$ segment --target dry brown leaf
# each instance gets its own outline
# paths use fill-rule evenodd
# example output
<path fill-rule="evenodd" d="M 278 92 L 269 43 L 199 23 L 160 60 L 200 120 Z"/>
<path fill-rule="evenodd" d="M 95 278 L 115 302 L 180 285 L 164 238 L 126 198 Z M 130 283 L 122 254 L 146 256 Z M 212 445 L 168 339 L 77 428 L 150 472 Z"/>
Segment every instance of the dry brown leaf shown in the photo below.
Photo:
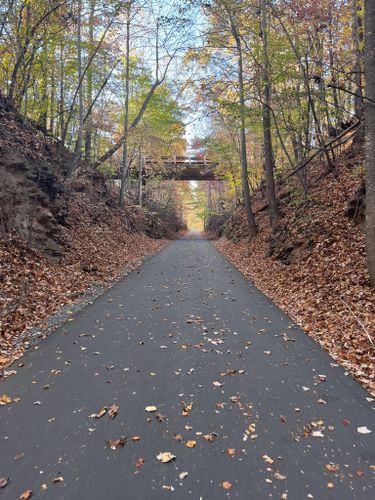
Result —
<path fill-rule="evenodd" d="M 186 447 L 190 448 L 194 448 L 196 445 L 196 441 L 194 440 L 189 440 L 185 443 L 186 445 Z"/>
<path fill-rule="evenodd" d="M 193 408 L 193 402 L 191 402 L 188 404 L 183 406 L 183 408 L 181 414 L 183 416 L 188 416 L 188 415 Z"/>
<path fill-rule="evenodd" d="M 9 481 L 9 478 L 5 477 L 1 477 L 0 480 L 0 489 L 4 488 L 8 485 Z"/>
<path fill-rule="evenodd" d="M 91 419 L 92 418 L 98 419 L 104 416 L 107 412 L 108 408 L 106 406 L 102 406 L 97 412 L 90 415 Z"/>
<path fill-rule="evenodd" d="M 217 433 L 213 432 L 203 435 L 203 437 L 206 441 L 211 442 L 213 442 L 216 438 L 218 435 Z"/>
<path fill-rule="evenodd" d="M 222 488 L 226 490 L 228 490 L 232 487 L 232 483 L 228 481 L 224 481 L 222 484 Z"/>
<path fill-rule="evenodd" d="M 107 447 L 113 450 L 115 450 L 119 448 L 124 446 L 127 442 L 127 438 L 125 437 L 121 437 L 121 438 L 113 440 L 107 440 L 106 443 Z"/>
<path fill-rule="evenodd" d="M 19 496 L 20 500 L 27 500 L 31 498 L 32 494 L 32 490 L 26 490 Z"/>
<path fill-rule="evenodd" d="M 111 420 L 115 418 L 117 415 L 118 414 L 119 406 L 112 404 L 113 405 L 109 406 L 107 411 L 108 413 L 108 415 Z"/>
<path fill-rule="evenodd" d="M 136 469 L 140 469 L 144 464 L 145 463 L 145 459 L 143 457 L 139 457 L 135 465 Z"/>
<path fill-rule="evenodd" d="M 168 463 L 176 459 L 176 456 L 169 452 L 161 452 L 157 455 L 157 459 L 163 463 Z"/>
<path fill-rule="evenodd" d="M 4 393 L 1 397 L 0 395 L 0 406 L 3 406 L 11 403 L 12 402 L 12 398 L 5 394 Z"/>
<path fill-rule="evenodd" d="M 340 467 L 336 464 L 332 463 L 327 463 L 329 464 L 325 464 L 325 467 L 326 471 L 331 472 L 338 472 L 339 468 Z"/>

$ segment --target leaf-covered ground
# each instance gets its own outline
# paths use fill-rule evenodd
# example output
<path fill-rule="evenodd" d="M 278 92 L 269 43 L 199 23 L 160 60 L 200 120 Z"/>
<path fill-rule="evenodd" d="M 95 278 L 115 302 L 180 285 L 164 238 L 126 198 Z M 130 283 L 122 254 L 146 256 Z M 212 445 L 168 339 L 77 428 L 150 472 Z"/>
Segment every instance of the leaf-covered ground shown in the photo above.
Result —
<path fill-rule="evenodd" d="M 92 285 L 109 283 L 120 276 L 126 271 L 136 268 L 144 257 L 161 249 L 165 244 L 166 240 L 154 240 L 143 234 L 129 232 L 122 213 L 116 210 L 90 203 L 88 196 L 81 192 L 72 200 L 69 210 L 68 225 L 65 236 L 68 248 L 61 262 L 53 262 L 31 248 L 19 237 L 12 235 L 0 243 L 0 295 L 1 299 L 0 322 L 1 329 L 0 338 L 0 369 L 8 364 L 24 350 L 24 342 L 28 340 L 27 331 L 65 305 L 80 299 L 84 291 Z"/>
<path fill-rule="evenodd" d="M 363 157 L 362 152 L 355 149 L 343 155 L 337 163 L 337 177 L 333 174 L 324 175 L 323 166 L 317 163 L 312 168 L 310 174 L 313 186 L 310 191 L 310 204 L 305 204 L 301 195 L 285 196 L 282 202 L 283 223 L 287 223 L 290 233 L 290 240 L 294 241 L 297 249 L 296 257 L 288 266 L 270 254 L 268 219 L 265 210 L 256 215 L 261 233 L 254 239 L 245 238 L 236 243 L 223 238 L 216 242 L 216 246 L 238 269 L 275 302 L 368 390 L 375 392 L 375 290 L 370 289 L 366 265 L 365 238 L 360 224 L 353 222 L 346 214 L 349 200 L 361 185 Z M 232 229 L 237 237 L 247 231 L 243 212 Z M 255 200 L 255 211 L 264 205 L 264 200 Z M 288 185 L 279 191 L 284 192 L 292 187 Z"/>

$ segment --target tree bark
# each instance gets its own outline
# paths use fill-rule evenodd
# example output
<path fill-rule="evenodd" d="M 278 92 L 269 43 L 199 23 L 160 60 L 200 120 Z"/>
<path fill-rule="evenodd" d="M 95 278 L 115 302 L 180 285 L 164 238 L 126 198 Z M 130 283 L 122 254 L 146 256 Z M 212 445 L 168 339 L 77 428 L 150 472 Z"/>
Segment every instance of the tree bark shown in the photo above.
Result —
<path fill-rule="evenodd" d="M 79 112 L 78 131 L 74 154 L 71 165 L 69 167 L 67 178 L 71 177 L 76 167 L 81 155 L 81 150 L 83 135 L 83 121 L 84 117 L 83 90 L 81 84 L 78 91 L 78 104 Z M 78 82 L 82 82 L 82 41 L 81 37 L 82 17 L 82 0 L 78 0 L 78 5 L 77 32 L 77 74 Z"/>
<path fill-rule="evenodd" d="M 239 92 L 240 116 L 240 146 L 241 170 L 242 188 L 246 215 L 251 235 L 257 235 L 257 228 L 251 204 L 251 198 L 248 180 L 248 166 L 247 155 L 246 138 L 245 115 L 245 100 L 243 74 L 243 57 L 241 40 L 232 19 L 230 19 L 232 34 L 236 42 L 237 56 L 237 68 Z"/>
<path fill-rule="evenodd" d="M 128 144 L 129 122 L 129 97 L 130 63 L 130 13 L 131 3 L 129 2 L 127 10 L 126 31 L 126 45 L 125 54 L 126 58 L 125 75 L 125 95 L 124 116 L 123 139 L 123 147 L 122 164 L 120 176 L 121 182 L 119 197 L 119 206 L 122 207 L 124 203 L 125 199 L 126 184 L 128 169 Z"/>
<path fill-rule="evenodd" d="M 370 277 L 371 285 L 375 287 L 375 103 L 375 5 L 374 0 L 365 0 L 365 78 L 366 82 L 365 86 L 366 96 L 369 100 L 366 101 L 365 111 L 366 129 L 366 238 L 368 266 Z"/>
<path fill-rule="evenodd" d="M 92 140 L 92 131 L 93 125 L 92 114 L 90 113 L 87 117 L 86 123 L 84 119 L 85 131 L 85 157 L 89 162 L 91 158 Z M 89 57 L 91 58 L 94 48 L 94 16 L 95 12 L 96 0 L 90 0 L 89 25 Z M 93 69 L 91 64 L 87 71 L 87 78 L 86 101 L 86 109 L 92 109 L 93 93 Z"/>
<path fill-rule="evenodd" d="M 271 98 L 271 89 L 269 73 L 268 44 L 267 5 L 266 0 L 261 0 L 261 28 L 263 47 L 263 62 L 262 66 L 263 80 L 263 92 L 262 107 L 263 129 L 264 151 L 266 182 L 266 186 L 269 209 L 269 217 L 271 229 L 274 231 L 278 225 L 279 219 L 279 212 L 275 189 L 274 172 L 275 167 L 271 132 L 271 114 L 270 110 Z"/>
<path fill-rule="evenodd" d="M 358 12 L 358 0 L 352 0 L 351 3 L 352 31 L 352 37 L 353 65 L 352 71 L 353 75 L 353 81 L 355 85 L 354 107 L 354 111 L 356 115 L 359 119 L 363 118 L 362 86 L 361 69 L 361 51 L 360 44 L 361 40 L 360 27 L 360 22 Z"/>

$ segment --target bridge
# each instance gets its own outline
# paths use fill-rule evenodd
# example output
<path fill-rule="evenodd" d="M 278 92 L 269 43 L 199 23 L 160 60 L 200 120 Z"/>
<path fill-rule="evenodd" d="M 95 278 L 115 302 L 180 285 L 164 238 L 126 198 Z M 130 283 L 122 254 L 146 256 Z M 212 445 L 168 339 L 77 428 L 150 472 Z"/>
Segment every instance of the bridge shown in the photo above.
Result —
<path fill-rule="evenodd" d="M 150 156 L 144 156 L 140 159 L 143 165 L 143 174 L 147 179 L 151 175 L 157 175 L 165 179 L 189 181 L 210 181 L 219 180 L 223 177 L 215 171 L 219 164 L 204 156 L 161 156 L 157 158 Z"/>

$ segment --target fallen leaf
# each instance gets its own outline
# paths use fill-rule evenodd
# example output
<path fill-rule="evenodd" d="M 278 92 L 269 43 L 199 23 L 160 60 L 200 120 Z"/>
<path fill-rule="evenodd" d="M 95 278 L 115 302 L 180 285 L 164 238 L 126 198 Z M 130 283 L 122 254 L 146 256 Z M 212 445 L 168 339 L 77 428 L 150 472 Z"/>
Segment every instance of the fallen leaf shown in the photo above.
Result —
<path fill-rule="evenodd" d="M 228 481 L 224 481 L 222 484 L 222 488 L 226 490 L 228 490 L 232 487 L 232 483 Z"/>
<path fill-rule="evenodd" d="M 27 500 L 31 498 L 32 494 L 32 490 L 26 490 L 19 496 L 20 500 Z"/>
<path fill-rule="evenodd" d="M 157 411 L 157 407 L 153 405 L 148 405 L 150 406 L 146 406 L 145 409 L 146 412 L 153 412 Z"/>
<path fill-rule="evenodd" d="M 222 387 L 223 385 L 224 384 L 217 381 L 214 381 L 213 384 L 215 387 Z"/>
<path fill-rule="evenodd" d="M 5 477 L 1 477 L 0 480 L 0 489 L 5 488 L 9 482 L 9 478 Z"/>
<path fill-rule="evenodd" d="M 5 394 L 3 394 L 0 398 L 0 406 L 3 406 L 11 403 L 12 402 L 12 398 Z"/>
<path fill-rule="evenodd" d="M 196 441 L 194 440 L 188 440 L 186 443 L 186 447 L 190 448 L 194 448 L 196 445 Z"/>
<path fill-rule="evenodd" d="M 191 402 L 188 404 L 183 406 L 183 408 L 181 414 L 183 416 L 187 416 L 193 408 L 193 402 Z"/>
<path fill-rule="evenodd" d="M 263 455 L 263 457 L 262 457 L 267 464 L 273 464 L 274 460 L 270 457 L 267 455 Z"/>
<path fill-rule="evenodd" d="M 372 432 L 372 431 L 365 426 L 361 426 L 363 427 L 357 427 L 357 432 L 361 434 L 368 434 Z"/>
<path fill-rule="evenodd" d="M 286 478 L 286 476 L 279 473 L 280 472 L 275 472 L 274 474 L 274 478 L 277 480 L 285 480 Z"/>
<path fill-rule="evenodd" d="M 113 419 L 117 416 L 119 408 L 119 406 L 112 404 L 107 410 L 109 418 L 112 420 Z"/>
<path fill-rule="evenodd" d="M 180 480 L 181 480 L 185 479 L 188 475 L 188 472 L 181 472 L 179 475 Z"/>
<path fill-rule="evenodd" d="M 213 442 L 218 435 L 214 432 L 211 432 L 211 433 L 203 435 L 203 437 L 206 441 L 211 442 Z"/>
<path fill-rule="evenodd" d="M 62 476 L 57 476 L 59 477 L 55 477 L 53 480 L 53 483 L 62 482 L 64 481 L 64 477 Z"/>
<path fill-rule="evenodd" d="M 235 456 L 235 452 L 236 452 L 235 448 L 227 448 L 227 452 L 228 456 L 232 457 Z"/>
<path fill-rule="evenodd" d="M 166 418 L 166 416 L 165 416 L 160 413 L 156 413 L 155 416 L 156 420 L 157 420 L 162 423 L 165 422 Z"/>
<path fill-rule="evenodd" d="M 145 463 L 145 459 L 143 457 L 139 457 L 135 465 L 136 469 L 140 469 L 144 464 Z"/>
<path fill-rule="evenodd" d="M 100 408 L 97 413 L 94 413 L 90 415 L 91 418 L 95 418 L 98 419 L 104 416 L 107 412 L 108 408 L 105 406 L 104 406 Z"/>
<path fill-rule="evenodd" d="M 107 447 L 113 450 L 115 450 L 119 448 L 124 446 L 127 442 L 127 438 L 125 437 L 121 437 L 121 438 L 114 440 L 108 440 L 106 441 Z"/>
<path fill-rule="evenodd" d="M 160 452 L 158 456 L 157 454 L 157 459 L 163 463 L 168 463 L 176 459 L 176 456 L 169 452 Z"/>
<path fill-rule="evenodd" d="M 325 467 L 326 471 L 331 472 L 338 472 L 339 468 L 340 467 L 336 464 L 332 463 L 327 463 L 329 464 L 325 464 Z"/>
<path fill-rule="evenodd" d="M 141 438 L 139 437 L 141 436 L 133 436 L 132 439 L 133 442 L 139 442 Z"/>
<path fill-rule="evenodd" d="M 323 432 L 320 430 L 314 430 L 311 432 L 311 436 L 317 438 L 323 438 L 324 436 Z"/>

